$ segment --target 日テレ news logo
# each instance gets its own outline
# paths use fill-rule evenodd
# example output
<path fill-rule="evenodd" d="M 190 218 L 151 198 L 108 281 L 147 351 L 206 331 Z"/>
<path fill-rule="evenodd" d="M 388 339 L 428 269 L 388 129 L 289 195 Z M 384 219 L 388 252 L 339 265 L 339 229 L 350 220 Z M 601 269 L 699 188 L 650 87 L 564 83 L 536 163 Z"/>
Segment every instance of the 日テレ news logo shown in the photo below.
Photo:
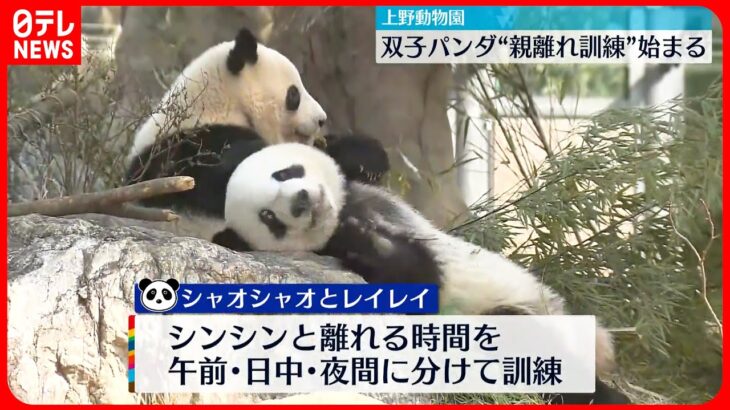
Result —
<path fill-rule="evenodd" d="M 33 6 L 24 6 L 12 11 L 12 24 L 10 64 L 62 64 L 66 65 L 79 64 L 81 60 L 81 44 L 80 11 L 79 7 L 64 7 L 59 5 Z"/>

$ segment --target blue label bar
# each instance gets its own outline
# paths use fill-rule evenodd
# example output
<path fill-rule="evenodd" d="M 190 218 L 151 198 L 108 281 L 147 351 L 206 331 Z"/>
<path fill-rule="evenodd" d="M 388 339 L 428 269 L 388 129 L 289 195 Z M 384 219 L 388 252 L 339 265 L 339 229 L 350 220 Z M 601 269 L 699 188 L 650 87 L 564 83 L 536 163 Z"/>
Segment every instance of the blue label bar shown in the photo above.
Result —
<path fill-rule="evenodd" d="M 371 313 L 430 314 L 438 313 L 438 287 L 432 284 L 220 284 L 180 284 L 176 291 L 157 280 L 142 293 L 138 284 L 135 285 L 135 312 L 140 314 L 149 313 L 206 313 L 270 314 L 285 313 L 299 314 L 314 313 Z"/>
<path fill-rule="evenodd" d="M 712 30 L 712 12 L 705 7 L 655 6 L 598 6 L 594 7 L 562 6 L 442 6 L 405 7 L 395 6 L 376 6 L 376 30 L 648 30 Z"/>

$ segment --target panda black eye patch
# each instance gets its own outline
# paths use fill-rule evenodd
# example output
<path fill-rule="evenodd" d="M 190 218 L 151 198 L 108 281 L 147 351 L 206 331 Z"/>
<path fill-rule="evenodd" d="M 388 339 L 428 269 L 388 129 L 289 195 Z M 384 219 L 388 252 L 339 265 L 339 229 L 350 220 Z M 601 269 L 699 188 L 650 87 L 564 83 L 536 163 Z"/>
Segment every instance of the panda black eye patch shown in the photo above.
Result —
<path fill-rule="evenodd" d="M 299 178 L 303 178 L 305 174 L 304 166 L 299 165 L 293 165 L 289 167 L 278 171 L 277 171 L 272 174 L 272 178 L 280 182 L 283 182 L 290 179 Z"/>
<path fill-rule="evenodd" d="M 155 297 L 157 292 L 156 289 L 151 289 L 146 296 L 148 300 L 153 300 Z"/>
<path fill-rule="evenodd" d="M 288 88 L 285 102 L 285 106 L 288 111 L 296 111 L 300 104 L 300 93 L 298 89 L 294 84 Z"/>
<path fill-rule="evenodd" d="M 259 211 L 259 219 L 269 230 L 275 238 L 280 239 L 286 235 L 287 231 L 287 227 L 281 220 L 277 218 L 276 214 L 273 211 L 266 209 Z"/>

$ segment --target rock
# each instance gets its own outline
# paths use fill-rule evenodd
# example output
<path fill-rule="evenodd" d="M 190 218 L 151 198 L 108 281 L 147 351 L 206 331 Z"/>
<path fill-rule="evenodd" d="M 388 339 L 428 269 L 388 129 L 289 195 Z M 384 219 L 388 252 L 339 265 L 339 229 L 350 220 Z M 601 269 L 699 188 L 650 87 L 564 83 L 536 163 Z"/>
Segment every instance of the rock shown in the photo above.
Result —
<path fill-rule="evenodd" d="M 140 278 L 175 278 L 183 283 L 363 283 L 359 276 L 340 269 L 336 260 L 307 253 L 283 254 L 261 252 L 237 253 L 199 239 L 175 236 L 171 233 L 134 225 L 140 223 L 107 216 L 90 216 L 59 218 L 30 215 L 8 219 L 8 378 L 11 391 L 22 401 L 30 403 L 253 403 L 286 395 L 221 394 L 193 394 L 185 395 L 135 394 L 127 392 L 127 318 L 133 311 L 133 285 Z M 419 402 L 418 396 L 394 395 L 372 395 L 388 402 Z"/>
<path fill-rule="evenodd" d="M 334 393 L 315 393 L 289 396 L 284 398 L 261 401 L 261 404 L 385 404 L 385 403 L 372 397 L 360 394 L 350 393 L 332 392 Z"/>

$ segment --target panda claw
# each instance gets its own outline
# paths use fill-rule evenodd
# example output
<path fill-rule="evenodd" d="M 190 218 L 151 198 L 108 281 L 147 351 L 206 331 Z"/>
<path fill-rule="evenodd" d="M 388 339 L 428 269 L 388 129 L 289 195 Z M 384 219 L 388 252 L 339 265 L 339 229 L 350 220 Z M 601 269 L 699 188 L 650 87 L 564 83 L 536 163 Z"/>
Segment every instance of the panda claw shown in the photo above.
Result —
<path fill-rule="evenodd" d="M 394 246 L 392 241 L 384 237 L 377 234 L 378 233 L 372 233 L 371 237 L 373 245 L 377 252 L 383 256 L 388 256 L 392 254 L 394 249 Z"/>

